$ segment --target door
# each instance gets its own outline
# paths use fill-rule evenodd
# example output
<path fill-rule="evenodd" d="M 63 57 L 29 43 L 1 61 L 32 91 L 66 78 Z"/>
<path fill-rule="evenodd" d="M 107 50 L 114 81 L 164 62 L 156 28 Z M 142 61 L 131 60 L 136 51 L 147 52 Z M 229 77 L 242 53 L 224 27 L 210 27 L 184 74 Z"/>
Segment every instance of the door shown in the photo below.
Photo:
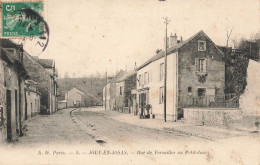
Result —
<path fill-rule="evenodd" d="M 27 97 L 26 92 L 24 93 L 25 99 L 25 120 L 29 119 L 28 118 L 28 110 L 27 107 L 28 109 L 27 105 L 28 107 L 27 102 Z"/>
<path fill-rule="evenodd" d="M 18 124 L 18 105 L 17 107 L 18 101 L 17 103 L 18 99 L 17 101 L 18 94 L 16 89 L 15 92 L 15 115 L 16 129 L 16 133 L 18 134 L 19 133 Z"/>
<path fill-rule="evenodd" d="M 7 140 L 10 141 L 12 140 L 12 135 L 11 120 L 11 91 L 9 90 L 6 91 L 7 107 L 6 105 L 7 109 Z"/>
<path fill-rule="evenodd" d="M 140 102 L 141 100 L 140 106 L 141 104 L 141 115 L 144 115 L 144 108 L 146 104 L 146 93 L 142 93 L 141 95 Z"/>
<path fill-rule="evenodd" d="M 206 104 L 206 88 L 198 88 L 198 97 L 197 104 L 200 106 L 205 106 Z"/>

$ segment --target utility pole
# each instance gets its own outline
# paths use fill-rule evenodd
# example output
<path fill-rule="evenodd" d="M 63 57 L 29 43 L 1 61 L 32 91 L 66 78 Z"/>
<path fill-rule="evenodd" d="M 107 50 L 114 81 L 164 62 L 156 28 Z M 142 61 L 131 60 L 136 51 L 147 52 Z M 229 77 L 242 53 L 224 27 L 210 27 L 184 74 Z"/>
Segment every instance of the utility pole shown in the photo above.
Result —
<path fill-rule="evenodd" d="M 106 106 L 107 100 L 107 68 L 106 71 L 106 78 L 105 91 L 105 111 L 107 108 L 107 104 Z"/>
<path fill-rule="evenodd" d="M 165 64 L 164 79 L 164 120 L 166 123 L 166 104 L 167 106 L 166 101 L 167 85 L 166 87 L 167 83 L 167 25 L 169 24 L 170 20 L 168 20 L 168 17 L 162 18 L 164 19 L 165 27 L 166 25 L 165 34 L 165 62 L 164 66 Z"/>

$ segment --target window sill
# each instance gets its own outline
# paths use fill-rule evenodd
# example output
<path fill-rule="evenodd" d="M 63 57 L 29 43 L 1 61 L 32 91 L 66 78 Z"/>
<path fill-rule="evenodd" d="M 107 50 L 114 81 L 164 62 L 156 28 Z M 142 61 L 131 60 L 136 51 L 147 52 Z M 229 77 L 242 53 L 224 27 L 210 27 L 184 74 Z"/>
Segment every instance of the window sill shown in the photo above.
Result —
<path fill-rule="evenodd" d="M 209 72 L 197 71 L 196 70 L 196 74 L 201 75 L 207 75 L 208 73 Z"/>

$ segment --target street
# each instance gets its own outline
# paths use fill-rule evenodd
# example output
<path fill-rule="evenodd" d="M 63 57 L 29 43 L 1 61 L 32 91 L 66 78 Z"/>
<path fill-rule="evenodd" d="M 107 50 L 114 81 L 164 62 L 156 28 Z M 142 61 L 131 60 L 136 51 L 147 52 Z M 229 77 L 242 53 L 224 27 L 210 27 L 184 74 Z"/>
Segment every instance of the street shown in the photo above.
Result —
<path fill-rule="evenodd" d="M 193 163 L 199 162 L 204 163 L 213 162 L 217 163 L 224 157 L 223 163 L 239 164 L 241 162 L 247 164 L 254 164 L 256 160 L 252 160 L 251 157 L 256 157 L 259 152 L 259 142 L 257 134 L 247 135 L 235 133 L 227 133 L 227 131 L 215 129 L 215 132 L 206 127 L 194 127 L 180 123 L 164 122 L 157 119 L 140 119 L 132 114 L 126 114 L 108 110 L 104 110 L 100 107 L 90 108 L 73 108 L 61 110 L 51 115 L 41 115 L 25 123 L 25 127 L 24 136 L 20 137 L 17 142 L 6 144 L 5 150 L 0 150 L 0 155 L 3 151 L 6 155 L 15 153 L 20 154 L 20 157 L 33 156 L 33 159 L 26 159 L 23 163 L 31 164 L 36 161 L 42 161 L 46 163 L 53 163 L 61 161 L 66 162 L 66 164 L 73 164 L 75 160 L 79 161 L 83 163 L 87 160 L 100 164 L 108 164 L 102 160 L 105 158 L 118 164 L 127 163 L 137 164 L 144 161 L 154 164 L 161 162 L 168 164 L 174 161 L 193 160 Z M 10 163 L 20 161 L 18 158 L 12 158 Z M 205 135 L 213 135 L 205 139 Z M 26 148 L 26 153 L 22 151 Z"/>
<path fill-rule="evenodd" d="M 52 115 L 42 115 L 33 119 L 25 124 L 25 129 L 24 136 L 19 138 L 19 141 L 15 144 L 20 145 L 25 144 L 31 146 L 42 144 L 55 144 L 59 143 L 61 144 L 65 143 L 90 144 L 105 146 L 125 145 L 129 146 L 134 145 L 147 145 L 152 144 L 162 145 L 162 140 L 165 144 L 170 143 L 193 142 L 203 142 L 205 140 L 175 132 L 167 133 L 167 132 L 156 127 L 152 128 L 142 125 L 126 122 L 123 117 L 128 117 L 138 119 L 138 117 L 131 114 L 124 114 L 117 112 L 107 110 L 103 110 L 99 107 L 96 108 L 67 109 L 65 109 L 57 112 Z M 148 119 L 143 121 L 147 121 Z"/>

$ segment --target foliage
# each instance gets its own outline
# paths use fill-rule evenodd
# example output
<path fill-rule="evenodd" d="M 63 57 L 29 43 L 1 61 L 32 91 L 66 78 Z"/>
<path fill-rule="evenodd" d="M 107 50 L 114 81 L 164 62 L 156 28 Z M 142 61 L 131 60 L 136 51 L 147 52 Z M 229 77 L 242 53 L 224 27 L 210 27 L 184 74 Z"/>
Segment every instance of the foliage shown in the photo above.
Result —
<path fill-rule="evenodd" d="M 102 99 L 103 87 L 104 87 L 106 82 L 105 79 L 106 78 L 89 77 L 87 78 L 66 78 L 58 79 L 57 81 L 59 86 L 58 90 L 59 100 L 63 100 L 66 92 L 74 87 L 78 89 L 84 93 L 86 95 L 85 96 L 84 100 L 87 106 L 100 105 L 102 105 Z"/>

